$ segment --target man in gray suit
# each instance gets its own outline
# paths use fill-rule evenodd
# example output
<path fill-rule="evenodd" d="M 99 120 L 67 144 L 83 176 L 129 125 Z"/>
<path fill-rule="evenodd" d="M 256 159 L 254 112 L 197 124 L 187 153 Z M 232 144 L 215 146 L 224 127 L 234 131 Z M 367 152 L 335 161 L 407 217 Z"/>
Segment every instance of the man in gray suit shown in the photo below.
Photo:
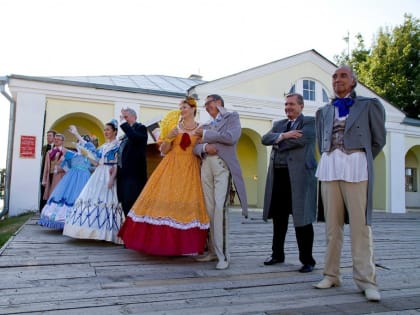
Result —
<path fill-rule="evenodd" d="M 316 175 L 321 182 L 321 191 L 326 223 L 327 249 L 325 258 L 324 279 L 314 286 L 320 289 L 324 289 L 341 285 L 340 268 L 340 258 L 343 239 L 343 230 L 345 211 L 347 210 L 349 217 L 353 265 L 353 280 L 369 301 L 380 301 L 380 295 L 376 281 L 371 225 L 372 217 L 373 165 L 373 160 L 380 152 L 385 144 L 386 139 L 385 120 L 385 112 L 383 106 L 377 99 L 357 96 L 354 90 L 357 84 L 355 75 L 350 67 L 342 66 L 335 71 L 332 77 L 333 88 L 336 96 L 332 102 L 320 108 L 316 114 L 316 124 L 318 145 L 321 156 Z"/>
<path fill-rule="evenodd" d="M 293 93 L 286 96 L 285 109 L 287 119 L 276 121 L 270 131 L 262 137 L 262 145 L 272 146 L 269 168 L 267 178 L 265 193 L 263 215 L 263 220 L 272 219 L 273 225 L 272 255 L 270 259 L 264 262 L 265 266 L 284 262 L 285 258 L 284 245 L 286 234 L 288 229 L 289 215 L 292 214 L 299 251 L 299 258 L 303 266 L 298 270 L 303 273 L 311 272 L 316 264 L 312 254 L 314 236 L 313 223 L 316 217 L 317 183 L 315 172 L 317 164 L 315 158 L 315 119 L 311 117 L 305 117 L 302 113 L 304 106 L 303 97 L 299 94 Z"/>
<path fill-rule="evenodd" d="M 229 199 L 230 189 L 230 182 L 232 178 L 242 209 L 242 213 L 246 218 L 248 214 L 247 200 L 245 187 L 239 162 L 237 156 L 237 143 L 241 134 L 241 127 L 238 112 L 227 112 L 224 106 L 224 101 L 221 96 L 214 94 L 207 96 L 205 106 L 206 110 L 212 118 L 212 122 L 203 126 L 195 130 L 196 135 L 202 137 L 201 142 L 196 145 L 193 152 L 202 159 L 201 178 L 206 206 L 210 219 L 210 234 L 209 251 L 208 255 L 196 259 L 199 261 L 212 261 L 219 260 L 215 269 L 224 269 L 228 268 L 230 260 L 228 245 L 228 236 L 227 207 Z"/>

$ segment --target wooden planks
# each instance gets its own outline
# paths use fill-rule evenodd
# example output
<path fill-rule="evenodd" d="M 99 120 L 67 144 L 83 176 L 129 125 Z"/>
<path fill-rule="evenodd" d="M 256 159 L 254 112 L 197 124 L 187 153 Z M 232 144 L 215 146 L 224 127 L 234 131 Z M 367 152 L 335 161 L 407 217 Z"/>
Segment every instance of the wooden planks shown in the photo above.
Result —
<path fill-rule="evenodd" d="M 361 314 L 378 312 L 420 313 L 420 211 L 402 215 L 375 212 L 373 229 L 378 282 L 382 291 L 383 301 L 379 303 L 368 303 L 354 285 L 352 278 L 352 267 L 347 228 L 341 263 L 344 281 L 342 287 L 328 290 L 316 290 L 311 286 L 321 279 L 325 247 L 324 223 L 315 223 L 314 255 L 317 263 L 315 271 L 309 274 L 301 274 L 297 271 L 300 267 L 293 228 L 290 224 L 286 244 L 286 263 L 264 267 L 263 262 L 271 253 L 272 224 L 261 221 L 261 211 L 257 209 L 250 211 L 250 219 L 243 220 L 238 209 L 230 209 L 230 245 L 232 262 L 229 270 L 215 271 L 215 263 L 198 263 L 191 257 L 158 257 L 141 254 L 110 243 L 84 240 L 75 240 L 36 225 L 36 217 L 29 221 L 2 250 L 0 258 L 0 314 L 215 314 Z"/>

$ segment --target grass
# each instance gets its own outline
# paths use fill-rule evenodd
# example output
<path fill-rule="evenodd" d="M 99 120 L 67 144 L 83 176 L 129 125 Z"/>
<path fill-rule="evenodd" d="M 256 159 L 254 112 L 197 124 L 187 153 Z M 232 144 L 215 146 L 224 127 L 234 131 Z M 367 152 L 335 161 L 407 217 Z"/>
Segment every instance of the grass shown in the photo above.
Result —
<path fill-rule="evenodd" d="M 3 220 L 0 221 L 0 247 L 2 247 L 15 232 L 30 218 L 35 214 L 32 212 L 27 212 L 29 213 L 25 213 L 18 216 L 11 217 L 7 217 Z"/>

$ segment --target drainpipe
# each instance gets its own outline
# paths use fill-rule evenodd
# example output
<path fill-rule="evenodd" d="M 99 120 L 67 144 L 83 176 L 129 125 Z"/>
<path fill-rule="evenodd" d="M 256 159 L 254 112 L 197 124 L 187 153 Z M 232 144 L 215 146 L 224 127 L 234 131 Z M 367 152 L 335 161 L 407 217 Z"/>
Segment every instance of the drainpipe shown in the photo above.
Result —
<path fill-rule="evenodd" d="M 9 213 L 10 190 L 11 173 L 12 165 L 12 159 L 14 135 L 15 119 L 15 102 L 11 96 L 7 92 L 5 89 L 5 85 L 9 82 L 8 77 L 0 77 L 0 92 L 10 103 L 9 127 L 8 142 L 7 152 L 6 159 L 5 187 L 4 202 L 4 207 L 0 211 L 0 218 Z"/>

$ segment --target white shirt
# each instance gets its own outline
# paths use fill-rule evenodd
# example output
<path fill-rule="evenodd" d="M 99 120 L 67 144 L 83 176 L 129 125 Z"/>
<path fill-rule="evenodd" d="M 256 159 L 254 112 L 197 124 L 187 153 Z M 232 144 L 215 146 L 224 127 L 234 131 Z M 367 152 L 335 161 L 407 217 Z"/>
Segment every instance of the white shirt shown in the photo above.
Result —
<path fill-rule="evenodd" d="M 333 181 L 340 180 L 348 182 L 359 182 L 368 180 L 367 160 L 365 152 L 355 152 L 348 154 L 336 148 L 333 152 L 323 152 L 317 168 L 316 175 L 320 181 Z M 348 116 L 340 118 L 340 120 L 347 119 Z M 336 117 L 338 117 L 338 113 L 336 111 Z"/>

